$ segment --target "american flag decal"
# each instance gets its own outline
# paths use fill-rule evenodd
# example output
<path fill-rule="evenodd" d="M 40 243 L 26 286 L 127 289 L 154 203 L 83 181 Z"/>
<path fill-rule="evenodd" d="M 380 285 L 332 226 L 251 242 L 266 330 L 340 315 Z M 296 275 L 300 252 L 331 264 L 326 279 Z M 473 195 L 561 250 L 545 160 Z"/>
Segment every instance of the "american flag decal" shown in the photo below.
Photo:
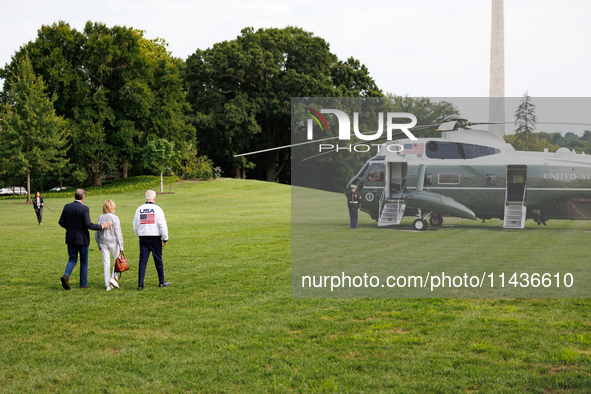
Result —
<path fill-rule="evenodd" d="M 153 214 L 140 214 L 140 224 L 155 224 L 155 214 L 151 213 Z"/>
<path fill-rule="evenodd" d="M 404 154 L 423 154 L 424 152 L 424 143 L 415 143 L 411 144 L 404 144 Z"/>

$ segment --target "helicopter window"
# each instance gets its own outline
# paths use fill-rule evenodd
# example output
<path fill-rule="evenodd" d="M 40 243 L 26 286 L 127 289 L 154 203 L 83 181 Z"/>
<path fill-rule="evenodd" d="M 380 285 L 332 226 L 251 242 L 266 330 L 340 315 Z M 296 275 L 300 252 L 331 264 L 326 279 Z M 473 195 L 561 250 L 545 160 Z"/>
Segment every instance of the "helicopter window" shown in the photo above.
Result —
<path fill-rule="evenodd" d="M 424 186 L 432 186 L 433 184 L 433 175 L 434 174 L 429 173 L 425 174 L 424 182 Z"/>
<path fill-rule="evenodd" d="M 355 178 L 359 180 L 360 180 L 364 179 L 365 175 L 369 165 L 370 164 L 366 163 L 359 172 L 356 176 Z"/>
<path fill-rule="evenodd" d="M 439 173 L 438 176 L 438 183 L 441 184 L 459 184 L 460 182 L 460 174 L 458 173 Z"/>
<path fill-rule="evenodd" d="M 383 182 L 384 180 L 385 164 L 381 163 L 372 163 L 369 167 L 367 179 L 367 181 L 374 182 Z"/>
<path fill-rule="evenodd" d="M 489 186 L 497 186 L 497 175 L 495 174 L 486 174 L 486 185 Z"/>
<path fill-rule="evenodd" d="M 428 158 L 439 159 L 471 159 L 496 154 L 500 153 L 500 149 L 472 144 L 449 142 L 428 141 L 427 145 L 427 149 L 426 153 Z"/>

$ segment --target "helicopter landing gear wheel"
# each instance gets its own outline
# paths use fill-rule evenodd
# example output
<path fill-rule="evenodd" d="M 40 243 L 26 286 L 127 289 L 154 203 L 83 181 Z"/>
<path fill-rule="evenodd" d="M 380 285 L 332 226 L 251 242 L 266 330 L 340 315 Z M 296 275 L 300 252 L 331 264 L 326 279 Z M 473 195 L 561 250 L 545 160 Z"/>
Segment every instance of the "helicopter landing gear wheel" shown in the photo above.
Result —
<path fill-rule="evenodd" d="M 441 216 L 437 215 L 434 215 L 430 217 L 429 221 L 431 225 L 437 227 L 442 225 L 443 219 Z"/>
<path fill-rule="evenodd" d="M 418 231 L 421 231 L 426 230 L 427 226 L 427 222 L 425 220 L 418 218 L 413 223 L 413 228 Z"/>

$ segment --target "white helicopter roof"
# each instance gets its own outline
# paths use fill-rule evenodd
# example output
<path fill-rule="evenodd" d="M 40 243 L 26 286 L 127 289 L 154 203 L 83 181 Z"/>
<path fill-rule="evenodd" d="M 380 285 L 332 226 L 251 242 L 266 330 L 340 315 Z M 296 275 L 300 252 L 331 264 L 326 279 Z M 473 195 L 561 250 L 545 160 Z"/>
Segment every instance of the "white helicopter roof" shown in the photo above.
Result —
<path fill-rule="evenodd" d="M 441 138 L 418 138 L 417 140 L 403 139 L 396 141 L 391 141 L 384 144 L 380 149 L 379 156 L 383 156 L 386 161 L 391 161 L 395 162 L 418 158 L 430 160 L 434 160 L 424 157 L 423 153 L 413 149 L 407 150 L 408 144 L 412 144 L 419 149 L 423 149 L 429 141 L 462 143 L 471 144 L 498 149 L 498 153 L 493 155 L 485 156 L 478 158 L 479 162 L 493 162 L 498 160 L 498 155 L 519 156 L 520 160 L 523 164 L 544 161 L 544 162 L 553 161 L 568 162 L 591 163 L 591 155 L 579 154 L 566 148 L 560 148 L 555 152 L 550 152 L 516 151 L 511 144 L 504 141 L 504 139 L 495 133 L 483 130 L 457 130 L 442 132 Z M 465 163 L 464 159 L 442 159 L 447 161 L 457 161 Z M 399 150 L 388 147 L 393 144 L 401 145 Z M 439 163 L 441 159 L 433 159 Z M 401 147 L 406 147 L 403 151 Z"/>
<path fill-rule="evenodd" d="M 456 131 L 451 131 L 443 132 L 440 138 L 433 137 L 425 138 L 418 138 L 417 140 L 403 139 L 396 141 L 391 141 L 384 144 L 380 149 L 379 155 L 388 157 L 389 156 L 398 155 L 398 152 L 388 149 L 388 145 L 394 144 L 398 144 L 402 145 L 407 144 L 425 144 L 430 141 L 463 143 L 472 144 L 490 147 L 498 149 L 506 153 L 515 151 L 513 147 L 504 141 L 501 137 L 494 133 L 483 130 L 458 130 Z"/>
<path fill-rule="evenodd" d="M 455 131 L 443 132 L 440 140 L 444 140 L 488 146 L 505 150 L 507 149 L 514 150 L 512 146 L 504 141 L 505 140 L 495 133 L 482 130 L 459 130 Z M 433 138 L 428 140 L 434 140 Z"/>

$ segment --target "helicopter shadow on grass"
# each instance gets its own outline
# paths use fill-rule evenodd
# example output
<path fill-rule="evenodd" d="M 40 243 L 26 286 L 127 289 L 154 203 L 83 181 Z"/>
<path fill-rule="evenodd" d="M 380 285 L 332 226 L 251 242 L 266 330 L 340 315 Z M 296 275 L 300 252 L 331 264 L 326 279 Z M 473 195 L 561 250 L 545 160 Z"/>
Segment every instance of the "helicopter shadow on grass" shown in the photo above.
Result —
<path fill-rule="evenodd" d="M 540 225 L 538 226 L 527 226 L 522 229 L 503 228 L 501 223 L 498 225 L 492 225 L 480 226 L 477 224 L 450 224 L 438 226 L 429 226 L 423 231 L 413 229 L 411 222 L 407 224 L 403 224 L 396 226 L 388 226 L 383 228 L 393 231 L 404 232 L 426 233 L 436 231 L 442 231 L 458 229 L 459 230 L 476 230 L 486 232 L 513 232 L 520 233 L 518 232 L 541 231 L 571 230 L 575 230 L 578 228 L 570 227 L 572 228 L 557 227 L 549 225 L 545 226 Z M 376 226 L 375 225 L 363 225 L 363 228 L 370 228 Z"/>
<path fill-rule="evenodd" d="M 479 227 L 472 225 L 455 224 L 451 225 L 444 225 L 436 227 L 432 226 L 427 227 L 427 229 L 423 230 L 415 230 L 411 224 L 407 224 L 409 225 L 391 226 L 385 228 L 392 231 L 405 232 L 424 233 L 428 233 L 437 231 L 456 230 L 454 229 L 463 230 L 469 230 L 478 229 L 478 231 L 497 231 L 508 230 L 501 227 L 495 227 L 489 226 L 483 227 Z"/>

